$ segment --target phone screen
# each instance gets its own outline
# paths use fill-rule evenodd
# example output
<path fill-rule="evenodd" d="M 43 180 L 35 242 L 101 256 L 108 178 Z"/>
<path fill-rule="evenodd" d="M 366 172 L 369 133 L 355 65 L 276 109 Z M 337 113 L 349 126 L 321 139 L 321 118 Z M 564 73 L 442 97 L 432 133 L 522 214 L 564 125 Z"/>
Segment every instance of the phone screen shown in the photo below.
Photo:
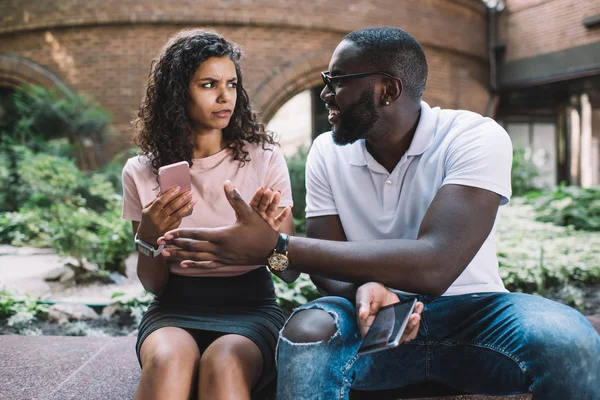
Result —
<path fill-rule="evenodd" d="M 362 342 L 358 352 L 360 355 L 386 349 L 397 344 L 406 326 L 406 324 L 417 300 L 412 300 L 387 306 L 380 309 L 374 321 Z"/>

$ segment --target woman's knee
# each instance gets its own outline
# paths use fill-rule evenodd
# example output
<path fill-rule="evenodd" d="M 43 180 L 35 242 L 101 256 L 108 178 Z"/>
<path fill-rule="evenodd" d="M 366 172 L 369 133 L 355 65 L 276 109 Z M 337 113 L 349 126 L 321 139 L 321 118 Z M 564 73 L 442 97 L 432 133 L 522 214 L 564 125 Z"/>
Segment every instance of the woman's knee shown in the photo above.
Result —
<path fill-rule="evenodd" d="M 307 309 L 298 312 L 291 317 L 282 332 L 283 337 L 294 343 L 310 343 L 322 341 L 328 342 L 335 333 L 337 328 L 334 318 L 328 312 L 321 309 Z"/>
<path fill-rule="evenodd" d="M 195 340 L 191 334 L 183 329 L 172 327 L 167 327 L 156 330 L 143 342 L 140 354 L 143 369 L 151 369 L 188 370 L 194 369 L 198 366 L 200 359 L 200 352 Z"/>
<path fill-rule="evenodd" d="M 206 350 L 202 355 L 200 360 L 201 372 L 213 370 L 221 373 L 227 370 L 241 369 L 246 370 L 250 369 L 262 371 L 262 353 L 256 344 L 248 338 L 240 335 L 229 334 L 221 337 L 214 341 Z"/>

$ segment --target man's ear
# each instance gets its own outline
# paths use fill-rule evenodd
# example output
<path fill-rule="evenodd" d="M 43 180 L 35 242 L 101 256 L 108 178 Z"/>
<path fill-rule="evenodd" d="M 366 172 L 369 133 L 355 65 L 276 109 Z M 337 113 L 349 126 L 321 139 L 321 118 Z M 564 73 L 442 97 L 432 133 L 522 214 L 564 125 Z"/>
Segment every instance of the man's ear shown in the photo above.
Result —
<path fill-rule="evenodd" d="M 388 78 L 386 77 L 383 82 L 384 82 L 384 87 L 382 93 L 382 104 L 388 104 L 398 99 L 401 95 L 403 91 L 403 86 L 402 81 L 398 78 Z"/>

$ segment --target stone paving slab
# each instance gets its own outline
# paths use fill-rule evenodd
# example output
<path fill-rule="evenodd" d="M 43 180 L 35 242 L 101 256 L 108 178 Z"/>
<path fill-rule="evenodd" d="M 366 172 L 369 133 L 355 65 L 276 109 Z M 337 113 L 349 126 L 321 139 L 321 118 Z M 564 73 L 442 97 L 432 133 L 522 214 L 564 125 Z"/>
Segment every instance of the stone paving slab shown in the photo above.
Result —
<path fill-rule="evenodd" d="M 139 380 L 140 370 L 135 353 L 135 337 L 125 337 L 109 338 L 40 336 L 36 337 L 16 336 L 0 336 L 0 400 L 65 400 L 69 399 L 104 400 L 115 400 L 132 399 Z"/>
<path fill-rule="evenodd" d="M 69 400 L 73 399 L 98 400 L 121 400 L 133 398 L 140 375 L 140 370 L 135 353 L 135 337 L 117 337 L 5 336 L 0 336 L 0 400 Z M 416 399 L 415 395 L 402 390 L 374 392 L 353 392 L 351 398 L 357 400 Z M 521 395 L 498 397 L 478 395 L 458 395 L 444 396 L 429 394 L 429 397 L 419 397 L 419 400 L 526 400 L 531 399 L 531 395 Z M 600 315 L 587 317 L 600 333 Z"/>

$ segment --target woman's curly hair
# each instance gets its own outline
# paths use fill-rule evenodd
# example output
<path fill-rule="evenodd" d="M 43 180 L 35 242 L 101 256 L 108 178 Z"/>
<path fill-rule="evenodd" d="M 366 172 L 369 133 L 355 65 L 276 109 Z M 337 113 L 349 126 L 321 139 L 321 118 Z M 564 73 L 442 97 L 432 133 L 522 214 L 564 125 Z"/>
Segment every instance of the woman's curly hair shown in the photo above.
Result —
<path fill-rule="evenodd" d="M 263 124 L 258 123 L 255 113 L 251 110 L 249 98 L 243 86 L 241 70 L 238 63 L 242 55 L 239 47 L 215 32 L 196 29 L 181 32 L 171 38 L 161 51 L 157 59 L 153 60 L 145 95 L 134 123 L 138 131 L 135 141 L 143 153 L 149 157 L 155 175 L 161 166 L 181 161 L 187 161 L 192 165 L 194 147 L 191 122 L 186 112 L 186 104 L 189 92 L 189 84 L 200 64 L 212 57 L 229 57 L 234 63 L 237 76 L 237 99 L 231 119 L 227 127 L 223 129 L 223 139 L 227 148 L 231 149 L 234 159 L 240 161 L 240 167 L 250 160 L 249 152 L 244 150 L 244 142 L 259 143 L 266 149 L 267 144 L 275 144 L 272 134 L 266 131 Z"/>

